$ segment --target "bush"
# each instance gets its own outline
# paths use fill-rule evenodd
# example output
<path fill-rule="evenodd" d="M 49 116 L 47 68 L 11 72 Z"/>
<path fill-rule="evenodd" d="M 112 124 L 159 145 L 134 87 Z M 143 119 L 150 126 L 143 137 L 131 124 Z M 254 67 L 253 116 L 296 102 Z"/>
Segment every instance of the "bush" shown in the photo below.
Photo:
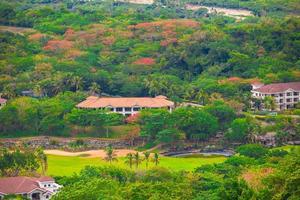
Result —
<path fill-rule="evenodd" d="M 272 150 L 268 152 L 268 156 L 273 157 L 283 157 L 288 154 L 288 152 L 284 150 L 277 149 L 273 149 L 275 150 Z"/>
<path fill-rule="evenodd" d="M 248 145 L 243 145 L 239 147 L 238 146 L 237 152 L 241 154 L 239 155 L 242 155 L 257 159 L 260 158 L 264 157 L 268 152 L 268 149 L 259 144 L 246 144 Z"/>
<path fill-rule="evenodd" d="M 243 156 L 233 156 L 229 158 L 224 162 L 226 163 L 236 167 L 240 166 L 253 165 L 255 162 L 256 161 L 252 158 L 247 157 Z"/>

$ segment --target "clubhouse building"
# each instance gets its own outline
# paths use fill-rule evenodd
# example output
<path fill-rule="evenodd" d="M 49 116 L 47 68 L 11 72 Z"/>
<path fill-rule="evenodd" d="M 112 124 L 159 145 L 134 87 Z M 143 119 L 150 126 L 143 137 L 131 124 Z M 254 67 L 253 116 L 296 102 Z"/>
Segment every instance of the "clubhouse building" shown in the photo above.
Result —
<path fill-rule="evenodd" d="M 266 96 L 270 96 L 274 97 L 277 108 L 276 110 L 283 110 L 293 108 L 299 103 L 300 95 L 300 82 L 291 82 L 289 83 L 277 83 L 265 85 L 261 84 L 256 84 L 252 85 L 252 97 L 260 99 L 264 99 Z"/>
<path fill-rule="evenodd" d="M 0 199 L 2 199 L 7 195 L 20 195 L 29 199 L 34 200 L 46 200 L 50 199 L 53 195 L 57 193 L 62 186 L 55 183 L 54 179 L 50 177 L 44 176 L 38 178 L 34 177 L 31 177 L 19 176 L 17 177 L 10 177 L 0 178 Z"/>
<path fill-rule="evenodd" d="M 76 106 L 77 108 L 86 109 L 107 109 L 113 112 L 121 114 L 125 116 L 130 116 L 137 113 L 138 112 L 142 109 L 149 108 L 165 108 L 171 111 L 174 109 L 174 102 L 171 101 L 166 98 L 168 97 L 162 96 L 157 96 L 153 98 L 151 97 L 101 97 L 91 96 L 87 98 L 87 99 L 80 103 Z"/>

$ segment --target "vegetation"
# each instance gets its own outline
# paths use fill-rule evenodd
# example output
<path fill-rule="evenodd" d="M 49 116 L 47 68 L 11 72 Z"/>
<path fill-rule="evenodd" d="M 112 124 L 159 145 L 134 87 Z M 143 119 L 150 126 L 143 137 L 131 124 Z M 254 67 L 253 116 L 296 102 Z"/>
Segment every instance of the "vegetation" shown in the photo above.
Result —
<path fill-rule="evenodd" d="M 136 137 L 146 143 L 146 147 L 162 144 L 175 150 L 184 149 L 185 145 L 198 146 L 216 138 L 218 145 L 246 144 L 235 149 L 238 154 L 227 159 L 223 157 L 183 158 L 164 157 L 156 152 L 142 154 L 138 152 L 116 160 L 114 149 L 107 146 L 105 159 L 80 157 L 46 156 L 41 149 L 3 150 L 0 154 L 0 176 L 34 175 L 38 172 L 49 175 L 54 175 L 63 188 L 53 199 L 133 199 L 137 200 L 152 199 L 230 200 L 257 199 L 261 200 L 278 199 L 294 200 L 299 199 L 300 151 L 296 149 L 268 149 L 258 144 L 258 139 L 270 133 L 275 135 L 276 144 L 285 144 L 289 141 L 300 139 L 299 109 L 272 116 L 266 114 L 276 108 L 273 97 L 257 100 L 251 98 L 251 83 L 259 81 L 266 83 L 300 81 L 300 5 L 298 0 L 208 0 L 187 0 L 173 1 L 157 0 L 151 5 L 139 5 L 109 0 L 80 1 L 60 0 L 1 0 L 0 8 L 0 97 L 7 98 L 8 102 L 0 111 L 0 137 L 14 137 L 47 135 L 52 136 L 88 136 L 126 139 L 133 147 Z M 111 113 L 106 110 L 80 110 L 74 106 L 90 95 L 109 96 L 150 96 L 165 95 L 177 105 L 186 102 L 195 103 L 195 107 L 178 107 L 171 113 L 163 109 L 142 110 L 136 120 L 127 121 L 120 115 Z M 209 12 L 205 9 L 192 11 L 185 8 L 185 3 L 231 8 L 241 8 L 251 10 L 255 16 L 238 19 Z M 82 139 L 69 144 L 71 148 L 86 148 Z M 265 107 L 265 112 L 256 111 Z"/>
<path fill-rule="evenodd" d="M 0 153 L 0 176 L 12 176 L 29 175 L 29 176 L 37 174 L 39 167 L 41 167 L 43 175 L 44 174 L 45 174 L 47 170 L 48 163 L 47 160 L 47 156 L 43 153 L 43 149 L 39 148 L 35 150 L 25 149 L 21 152 L 19 149 L 12 151 L 7 150 L 9 149 L 3 148 Z"/>
<path fill-rule="evenodd" d="M 198 168 L 192 173 L 185 171 L 171 171 L 164 168 L 152 168 L 146 171 L 135 171 L 111 167 L 87 167 L 78 174 L 68 177 L 62 177 L 58 178 L 58 182 L 64 186 L 59 194 L 54 197 L 54 199 L 64 199 L 68 198 L 77 199 L 85 198 L 94 199 L 100 198 L 107 199 L 193 199 L 259 199 L 271 199 L 275 198 L 284 199 L 297 199 L 299 196 L 299 184 L 296 183 L 299 179 L 299 148 L 298 148 L 285 155 L 266 154 L 259 158 L 253 158 L 246 156 L 234 156 L 228 159 L 223 163 L 211 165 L 204 165 Z"/>
<path fill-rule="evenodd" d="M 7 106 L 0 110 L 0 136 L 53 135 L 70 135 L 83 127 L 97 126 L 97 130 L 109 133 L 108 126 L 122 124 L 122 117 L 115 115 L 107 115 L 100 111 L 90 111 L 74 109 L 75 105 L 89 95 L 153 96 L 158 95 L 165 95 L 175 102 L 190 101 L 208 106 L 203 112 L 196 111 L 192 114 L 202 119 L 196 122 L 200 128 L 192 127 L 183 121 L 182 125 L 171 124 L 161 133 L 155 130 L 150 139 L 174 144 L 184 139 L 206 140 L 218 131 L 226 132 L 238 113 L 250 110 L 250 83 L 257 80 L 267 83 L 295 81 L 299 80 L 299 37 L 296 33 L 300 31 L 299 18 L 295 17 L 299 4 L 295 1 L 224 1 L 157 1 L 151 6 L 126 4 L 107 1 L 89 1 L 79 3 L 75 1 L 9 1 L 5 0 L 0 3 L 1 25 L 29 27 L 33 30 L 22 34 L 5 31 L 0 32 L 1 47 L 0 56 L 0 92 L 2 97 L 10 99 Z M 183 8 L 186 2 L 208 5 L 213 5 L 236 8 L 249 8 L 257 15 L 238 22 L 229 17 L 190 11 Z M 271 110 L 275 107 L 272 99 L 266 99 L 266 108 Z M 173 118 L 187 114 L 185 109 L 179 109 Z M 213 126 L 204 125 L 207 119 Z M 143 131 L 147 136 L 147 127 L 143 127 Z M 256 106 L 261 107 L 258 101 Z"/>
<path fill-rule="evenodd" d="M 80 157 L 81 156 L 76 157 L 64 156 L 48 155 L 48 166 L 47 175 L 56 176 L 70 176 L 74 174 L 72 173 L 77 173 L 85 167 L 87 166 L 104 167 L 116 167 L 131 170 L 129 169 L 135 170 L 135 167 L 133 155 L 132 156 L 132 169 L 128 162 L 128 158 L 124 157 L 124 158 L 120 157 L 117 161 L 110 164 L 106 161 L 98 158 Z M 227 158 L 220 156 L 222 157 L 217 157 L 211 156 L 213 157 L 191 158 L 181 158 L 158 156 L 159 160 L 158 167 L 163 167 L 169 169 L 173 171 L 177 171 L 184 170 L 191 171 L 200 166 L 206 164 L 210 164 L 223 162 Z M 155 160 L 153 155 L 147 167 L 145 161 L 139 164 L 138 170 L 143 170 L 150 169 L 156 166 Z"/>

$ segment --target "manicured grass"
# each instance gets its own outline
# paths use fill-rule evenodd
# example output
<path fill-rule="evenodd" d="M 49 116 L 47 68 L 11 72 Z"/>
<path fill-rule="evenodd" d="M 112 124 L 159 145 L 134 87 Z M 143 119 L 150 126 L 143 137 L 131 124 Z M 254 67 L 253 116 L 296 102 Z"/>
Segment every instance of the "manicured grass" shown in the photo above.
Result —
<path fill-rule="evenodd" d="M 110 166 L 110 164 L 102 159 L 98 158 L 76 157 L 59 156 L 53 155 L 48 155 L 48 170 L 46 174 L 56 176 L 68 176 L 74 174 L 72 173 L 77 173 L 86 166 L 90 165 L 93 166 Z M 165 157 L 161 157 L 160 160 L 159 166 L 167 168 L 171 170 L 186 170 L 191 171 L 200 166 L 206 164 L 220 163 L 226 160 L 226 157 L 218 157 L 196 158 L 183 158 Z M 124 162 L 126 158 L 118 158 L 118 161 L 113 162 L 112 165 L 123 168 L 130 169 Z M 144 161 L 138 169 L 146 169 L 145 162 Z M 149 162 L 149 168 L 150 168 L 155 166 L 153 162 Z"/>
<path fill-rule="evenodd" d="M 299 149 L 300 149 L 300 146 L 294 145 L 285 145 L 287 146 L 283 146 L 274 148 L 275 149 L 279 149 L 284 150 L 290 152 L 292 148 Z"/>

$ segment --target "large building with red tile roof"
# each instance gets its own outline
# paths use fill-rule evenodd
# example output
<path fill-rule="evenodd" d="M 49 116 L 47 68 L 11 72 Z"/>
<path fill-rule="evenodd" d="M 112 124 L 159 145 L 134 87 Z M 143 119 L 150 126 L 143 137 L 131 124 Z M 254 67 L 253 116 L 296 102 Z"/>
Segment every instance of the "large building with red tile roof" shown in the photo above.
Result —
<path fill-rule="evenodd" d="M 19 176 L 17 177 L 10 177 L 0 178 L 0 199 L 1 199 L 6 195 L 8 195 L 12 194 L 19 195 L 26 197 L 32 200 L 47 200 L 51 198 L 51 196 L 58 192 L 58 190 L 63 186 L 61 186 L 56 183 L 55 182 L 53 178 L 45 176 L 39 177 L 40 178 L 32 177 Z"/>
<path fill-rule="evenodd" d="M 300 95 L 300 82 L 291 82 L 287 83 L 277 83 L 265 85 L 253 86 L 252 93 L 253 98 L 263 99 L 267 96 L 273 96 L 277 105 L 277 110 L 283 110 L 291 108 L 293 108 L 299 103 Z"/>
<path fill-rule="evenodd" d="M 88 109 L 107 109 L 111 111 L 112 112 L 119 113 L 125 116 L 129 116 L 138 112 L 142 109 L 149 108 L 165 108 L 171 111 L 174 107 L 174 102 L 171 101 L 166 98 L 168 97 L 162 96 L 158 96 L 153 98 L 151 97 L 99 97 L 91 96 L 87 98 L 87 99 L 80 103 L 76 106 L 77 108 Z"/>

